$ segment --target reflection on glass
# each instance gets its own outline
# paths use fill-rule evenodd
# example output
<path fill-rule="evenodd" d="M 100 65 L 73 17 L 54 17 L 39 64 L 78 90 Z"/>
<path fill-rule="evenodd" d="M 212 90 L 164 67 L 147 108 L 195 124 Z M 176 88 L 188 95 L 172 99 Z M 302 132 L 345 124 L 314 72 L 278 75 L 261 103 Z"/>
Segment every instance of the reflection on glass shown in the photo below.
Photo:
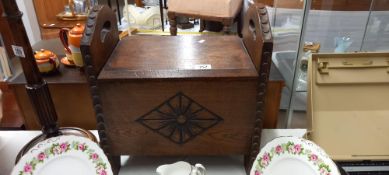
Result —
<path fill-rule="evenodd" d="M 270 80 L 284 80 L 286 85 L 282 92 L 282 97 L 280 105 L 281 110 L 280 115 L 286 115 L 286 111 L 289 106 L 290 96 L 292 88 L 293 78 L 297 57 L 298 44 L 299 42 L 301 29 L 303 9 L 304 2 L 299 0 L 291 2 L 290 0 L 274 0 L 273 7 L 269 7 L 268 10 L 272 27 L 273 41 L 274 42 L 272 60 L 274 66 L 271 69 Z M 286 118 L 286 116 L 282 116 L 279 118 Z"/>
<path fill-rule="evenodd" d="M 297 29 L 295 26 L 297 17 L 294 17 L 297 13 L 292 12 L 295 10 L 284 10 L 286 16 L 282 16 L 278 8 L 276 8 L 273 22 L 274 30 L 275 46 L 273 56 L 273 61 L 285 80 L 287 89 L 292 92 L 282 96 L 291 100 L 288 106 L 289 118 L 298 110 L 298 113 L 305 112 L 306 102 L 306 78 L 307 78 L 304 66 L 310 54 L 306 50 L 300 49 L 297 56 L 297 46 L 304 47 L 304 43 L 315 43 L 319 45 L 319 53 L 349 52 L 360 51 L 389 51 L 389 5 L 387 0 L 370 0 L 350 1 L 328 0 L 306 0 L 310 5 L 306 11 L 306 22 L 303 27 L 298 28 L 304 30 L 302 35 L 292 34 L 292 28 Z M 302 18 L 303 14 L 300 8 L 300 23 L 305 20 Z M 292 36 L 302 38 L 303 40 L 292 39 Z M 297 0 L 290 0 L 287 4 L 292 4 Z M 284 0 L 279 0 L 277 4 L 284 3 Z M 281 108 L 285 102 L 285 100 L 281 102 Z"/>
<path fill-rule="evenodd" d="M 371 12 L 366 30 L 366 34 L 363 42 L 362 51 L 378 51 L 385 52 L 389 51 L 389 4 L 387 0 L 374 0 L 372 3 Z"/>

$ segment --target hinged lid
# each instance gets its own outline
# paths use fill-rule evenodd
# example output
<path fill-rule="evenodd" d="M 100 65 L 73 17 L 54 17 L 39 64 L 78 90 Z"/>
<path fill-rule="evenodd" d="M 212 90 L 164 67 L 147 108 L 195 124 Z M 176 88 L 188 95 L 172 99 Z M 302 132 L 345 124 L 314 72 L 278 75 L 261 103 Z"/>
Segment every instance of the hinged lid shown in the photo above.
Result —
<path fill-rule="evenodd" d="M 240 38 L 236 36 L 143 36 L 131 36 L 120 41 L 102 70 L 99 76 L 99 80 L 107 80 L 120 79 L 124 80 L 135 79 L 168 79 L 183 78 L 187 79 L 198 78 L 239 78 L 254 79 L 258 76 L 255 67 L 246 51 Z"/>
<path fill-rule="evenodd" d="M 376 160 L 389 159 L 389 53 L 348 53 L 344 54 L 313 54 L 312 58 L 309 62 L 308 110 L 308 114 L 310 121 L 310 132 L 308 137 L 319 145 L 336 160 Z"/>

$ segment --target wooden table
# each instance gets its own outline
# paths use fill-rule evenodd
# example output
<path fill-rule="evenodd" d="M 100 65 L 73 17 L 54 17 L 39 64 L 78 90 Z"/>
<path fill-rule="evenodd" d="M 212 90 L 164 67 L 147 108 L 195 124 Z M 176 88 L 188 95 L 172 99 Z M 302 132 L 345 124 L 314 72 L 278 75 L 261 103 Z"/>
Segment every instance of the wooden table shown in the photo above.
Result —
<path fill-rule="evenodd" d="M 58 115 L 59 122 L 60 126 L 74 126 L 89 129 L 96 129 L 96 121 L 92 107 L 92 102 L 90 98 L 88 87 L 85 76 L 79 70 L 61 65 L 60 68 L 60 74 L 52 76 L 45 76 L 44 78 L 49 84 L 50 89 Z M 266 104 L 264 128 L 276 128 L 280 101 L 281 95 L 281 91 L 284 85 L 284 81 L 276 76 L 272 72 L 277 70 L 271 68 L 270 79 L 268 85 L 266 99 L 267 103 Z M 31 105 L 24 87 L 26 82 L 23 74 L 16 75 L 14 79 L 10 81 L 10 85 L 14 91 L 23 114 L 25 125 L 27 129 L 40 129 L 39 123 L 36 119 L 36 115 Z M 37 50 L 43 48 L 48 49 L 54 52 L 60 57 L 64 55 L 62 45 L 59 39 L 42 40 L 34 45 L 32 49 Z"/>
<path fill-rule="evenodd" d="M 60 65 L 60 73 L 52 76 L 44 76 L 44 79 L 48 82 L 51 94 L 57 111 L 59 124 L 61 126 L 75 126 L 87 129 L 94 129 L 96 125 L 91 99 L 88 90 L 88 86 L 86 83 L 85 75 L 76 68 L 71 68 Z M 11 87 L 14 91 L 20 107 L 24 116 L 25 125 L 27 129 L 40 129 L 40 126 L 25 89 L 25 84 L 26 82 L 23 74 L 15 76 L 9 83 Z M 59 58 L 63 57 L 64 55 L 63 47 L 59 39 L 52 39 L 39 42 L 33 46 L 34 51 L 42 48 L 50 50 L 57 54 Z"/>

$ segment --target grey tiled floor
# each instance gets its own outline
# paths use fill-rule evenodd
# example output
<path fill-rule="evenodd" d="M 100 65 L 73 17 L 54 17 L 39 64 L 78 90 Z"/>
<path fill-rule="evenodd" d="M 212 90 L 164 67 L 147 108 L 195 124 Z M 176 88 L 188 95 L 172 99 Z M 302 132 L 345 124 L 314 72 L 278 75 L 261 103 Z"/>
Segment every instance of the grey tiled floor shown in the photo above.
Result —
<path fill-rule="evenodd" d="M 307 116 L 305 111 L 294 111 L 292 118 L 292 120 L 290 128 L 306 128 L 308 127 Z M 278 118 L 279 116 L 278 121 L 277 128 L 285 128 L 285 125 L 287 117 L 286 118 L 287 113 L 286 110 L 280 110 L 279 113 Z"/>

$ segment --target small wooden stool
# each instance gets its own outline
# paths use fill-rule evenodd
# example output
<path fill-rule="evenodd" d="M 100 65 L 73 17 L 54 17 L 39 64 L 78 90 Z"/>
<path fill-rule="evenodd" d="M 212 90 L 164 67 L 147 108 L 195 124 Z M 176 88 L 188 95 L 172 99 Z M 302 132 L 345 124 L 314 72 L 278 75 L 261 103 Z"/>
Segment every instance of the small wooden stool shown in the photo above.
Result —
<path fill-rule="evenodd" d="M 168 0 L 168 16 L 170 24 L 170 32 L 173 36 L 177 35 L 177 16 L 183 16 L 188 17 L 197 18 L 201 19 L 200 26 L 200 33 L 205 29 L 205 24 L 204 20 L 214 21 L 221 22 L 224 26 L 223 30 L 225 33 L 229 33 L 234 22 L 236 19 L 238 22 L 238 26 L 242 26 L 239 24 L 241 21 L 240 16 L 240 12 L 242 8 L 243 2 L 242 0 Z M 238 28 L 238 33 L 241 34 L 240 27 Z"/>

